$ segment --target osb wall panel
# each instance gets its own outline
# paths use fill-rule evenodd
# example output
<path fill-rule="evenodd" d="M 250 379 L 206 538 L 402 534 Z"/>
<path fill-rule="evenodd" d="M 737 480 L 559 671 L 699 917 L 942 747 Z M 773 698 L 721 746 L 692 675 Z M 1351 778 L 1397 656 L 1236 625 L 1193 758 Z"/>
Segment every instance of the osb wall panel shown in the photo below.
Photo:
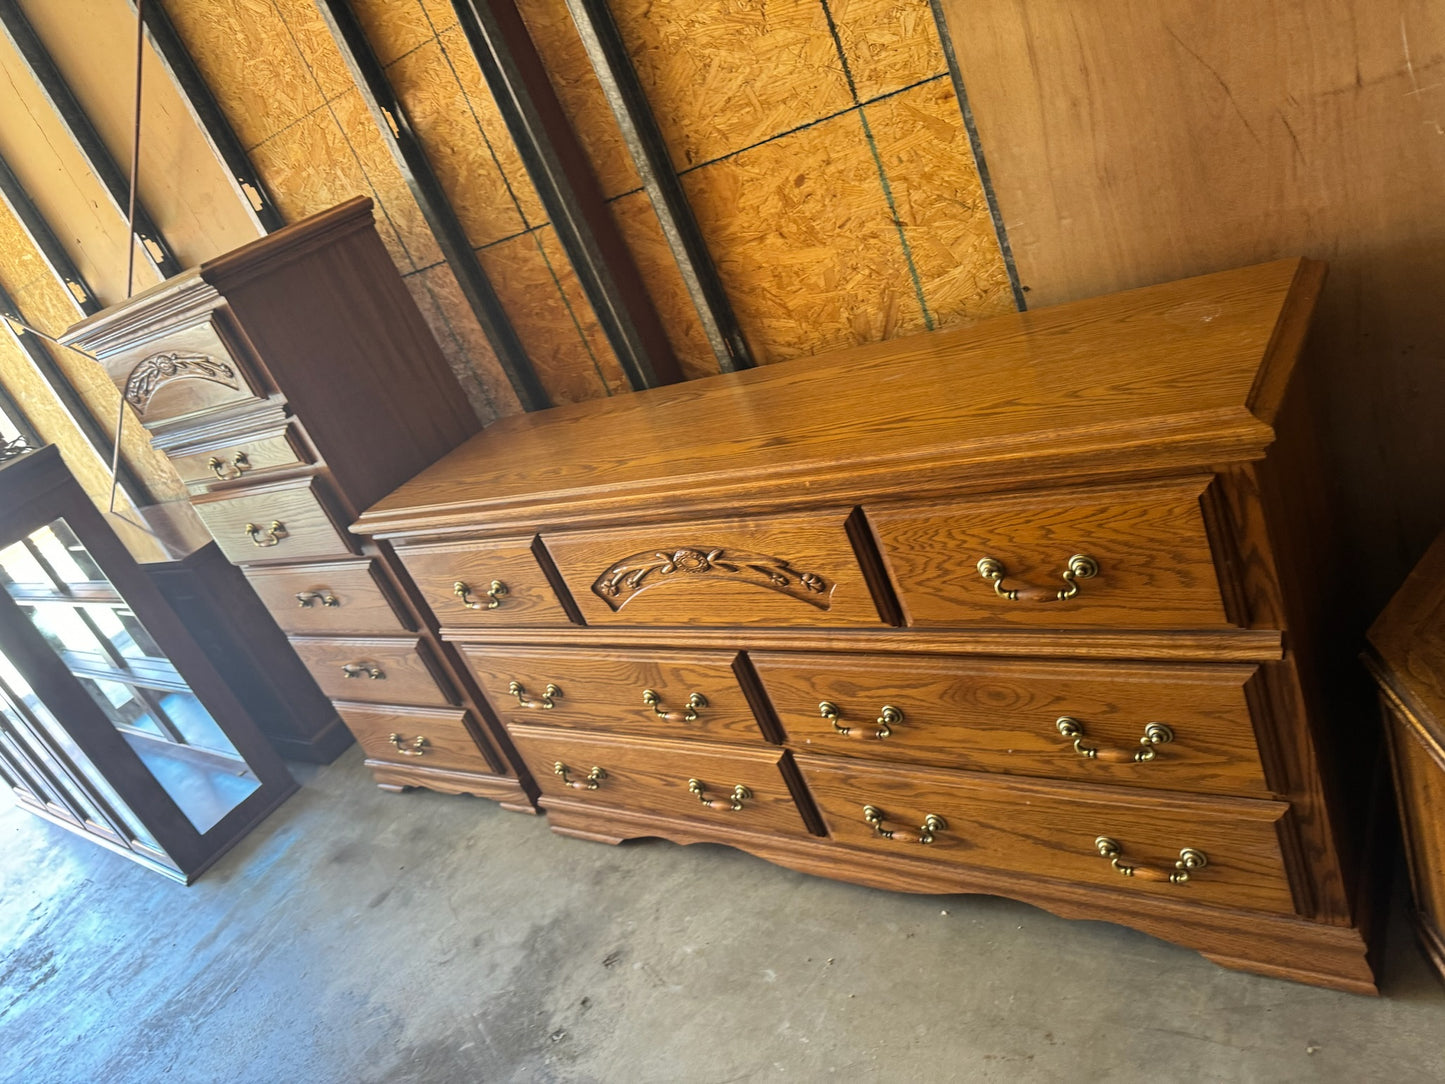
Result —
<path fill-rule="evenodd" d="M 1445 8 L 1428 0 L 1259 0 L 1218 19 L 1215 9 L 1185 0 L 1128 0 L 1107 6 L 1058 0 L 945 0 L 958 57 L 1022 280 L 1033 304 L 1046 304 L 1282 256 L 1307 255 L 1330 261 L 1331 269 L 1306 359 L 1308 378 L 1325 384 L 1331 404 L 1330 432 L 1357 574 L 1347 591 L 1370 610 L 1381 605 L 1445 519 L 1445 307 L 1438 302 L 1445 271 Z"/>
<path fill-rule="evenodd" d="M 1012 311 L 1010 288 L 928 0 L 703 0 L 616 0 L 612 7 L 743 330 L 759 361 L 766 362 Z"/>
<path fill-rule="evenodd" d="M 235 184 L 213 154 L 201 130 L 191 121 L 187 106 L 151 48 L 144 51 L 139 194 L 180 263 L 189 266 L 253 240 L 260 232 Z M 23 0 L 20 5 L 116 161 L 127 169 L 132 152 L 135 15 L 128 0 Z"/>

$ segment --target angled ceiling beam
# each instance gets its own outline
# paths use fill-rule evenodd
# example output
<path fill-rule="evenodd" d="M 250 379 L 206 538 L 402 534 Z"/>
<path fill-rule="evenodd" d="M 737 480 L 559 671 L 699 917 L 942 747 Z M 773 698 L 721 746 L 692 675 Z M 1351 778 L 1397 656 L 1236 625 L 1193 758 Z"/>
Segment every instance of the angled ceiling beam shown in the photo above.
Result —
<path fill-rule="evenodd" d="M 363 30 L 346 0 L 316 0 L 316 5 L 340 51 L 392 157 L 417 202 L 501 366 L 525 411 L 536 411 L 553 405 L 488 277 L 415 132 Z"/>
<path fill-rule="evenodd" d="M 598 320 L 634 390 L 680 381 L 683 373 L 584 152 L 561 107 L 523 21 L 512 0 L 452 0 L 455 12 L 505 123 Z"/>
<path fill-rule="evenodd" d="M 72 298 L 83 315 L 91 315 L 99 311 L 102 306 L 52 229 L 4 158 L 0 156 L 0 198 L 18 221 L 51 273 Z"/>
<path fill-rule="evenodd" d="M 606 0 L 566 0 L 571 16 L 646 190 L 720 368 L 724 372 L 753 367 L 755 363 L 673 165 L 671 157 Z"/>
<path fill-rule="evenodd" d="M 39 448 L 43 442 L 18 403 L 4 386 L 0 384 L 0 413 L 30 448 Z M 0 435 L 0 447 L 4 444 L 3 435 Z"/>
<path fill-rule="evenodd" d="M 244 146 L 226 118 L 161 4 L 151 2 L 144 4 L 142 17 L 155 53 L 184 101 L 192 117 L 214 156 L 228 174 L 237 193 L 259 230 L 268 234 L 285 226 L 285 221 L 247 155 Z M 137 7 L 136 0 L 126 0 L 133 12 Z"/>
<path fill-rule="evenodd" d="M 18 4 L 18 0 L 0 0 L 0 27 L 19 54 L 59 120 L 107 193 L 113 205 L 124 221 L 129 215 L 129 179 L 108 149 Z M 171 277 L 182 269 L 148 212 L 137 200 L 134 226 L 137 238 L 148 260 L 163 277 Z"/>

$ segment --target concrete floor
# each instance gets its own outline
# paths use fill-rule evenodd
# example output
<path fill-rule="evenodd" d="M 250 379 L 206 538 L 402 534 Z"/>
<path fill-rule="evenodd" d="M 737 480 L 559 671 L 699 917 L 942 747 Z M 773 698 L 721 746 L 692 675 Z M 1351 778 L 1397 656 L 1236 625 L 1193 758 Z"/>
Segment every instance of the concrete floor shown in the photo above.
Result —
<path fill-rule="evenodd" d="M 776 1078 L 860 1081 L 1445 1081 L 1445 992 L 1396 918 L 1383 975 L 1385 998 L 1368 999 L 1225 971 L 1192 953 L 1116 926 L 1059 919 L 1027 906 L 994 898 L 899 896 L 803 876 L 722 847 L 682 847 L 651 841 L 613 848 L 554 837 L 542 820 L 506 813 L 488 802 L 416 792 L 398 797 L 371 787 L 354 748 L 332 767 L 301 769 L 305 788 L 197 884 L 186 889 L 13 808 L 0 813 L 0 1081 L 49 1082 L 185 1082 L 749 1081 Z"/>

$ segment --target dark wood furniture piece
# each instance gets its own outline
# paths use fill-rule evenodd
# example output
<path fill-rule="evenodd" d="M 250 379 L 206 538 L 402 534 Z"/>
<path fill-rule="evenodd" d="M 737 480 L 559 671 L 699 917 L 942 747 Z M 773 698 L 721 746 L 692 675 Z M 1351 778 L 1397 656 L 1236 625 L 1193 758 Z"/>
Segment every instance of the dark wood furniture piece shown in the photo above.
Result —
<path fill-rule="evenodd" d="M 1118 921 L 1194 948 L 1226 966 L 1356 991 L 1373 991 L 1349 833 L 1317 754 L 1329 742 L 1326 686 L 1340 649 L 1319 635 L 1327 545 L 1302 379 L 1290 380 L 1324 272 L 1316 263 L 1284 261 L 692 383 L 505 419 L 368 509 L 354 529 L 390 540 L 530 766 L 555 831 L 601 842 L 641 836 L 728 843 L 797 869 L 890 889 L 1005 894 L 1066 915 Z M 457 598 L 455 581 L 498 585 L 491 600 Z"/>
<path fill-rule="evenodd" d="M 476 432 L 479 424 L 372 226 L 371 201 L 358 198 L 222 256 L 75 326 L 63 338 L 97 356 L 192 491 L 192 505 L 226 556 L 237 564 L 364 750 L 377 782 L 390 790 L 418 786 L 495 798 L 510 809 L 536 811 L 504 733 L 489 720 L 454 649 L 438 641 L 432 616 L 387 545 L 351 535 L 346 528 L 359 511 Z"/>
<path fill-rule="evenodd" d="M 1364 659 L 1378 682 L 1414 899 L 1414 923 L 1420 942 L 1437 971 L 1445 978 L 1445 537 L 1440 536 L 1368 632 L 1370 647 Z"/>
<path fill-rule="evenodd" d="M 0 734 L 0 778 L 23 807 L 178 880 L 189 883 L 295 791 L 297 786 L 235 695 L 69 473 L 52 446 L 0 465 Z"/>

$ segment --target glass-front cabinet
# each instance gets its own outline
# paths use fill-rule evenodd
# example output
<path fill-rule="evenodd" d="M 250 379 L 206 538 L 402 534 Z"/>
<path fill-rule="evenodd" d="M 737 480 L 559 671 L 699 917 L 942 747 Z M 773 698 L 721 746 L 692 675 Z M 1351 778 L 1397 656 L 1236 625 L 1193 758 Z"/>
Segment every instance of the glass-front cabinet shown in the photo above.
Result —
<path fill-rule="evenodd" d="M 146 577 L 49 448 L 0 465 L 0 777 L 23 806 L 181 880 L 189 881 L 289 794 L 296 785 Z"/>

